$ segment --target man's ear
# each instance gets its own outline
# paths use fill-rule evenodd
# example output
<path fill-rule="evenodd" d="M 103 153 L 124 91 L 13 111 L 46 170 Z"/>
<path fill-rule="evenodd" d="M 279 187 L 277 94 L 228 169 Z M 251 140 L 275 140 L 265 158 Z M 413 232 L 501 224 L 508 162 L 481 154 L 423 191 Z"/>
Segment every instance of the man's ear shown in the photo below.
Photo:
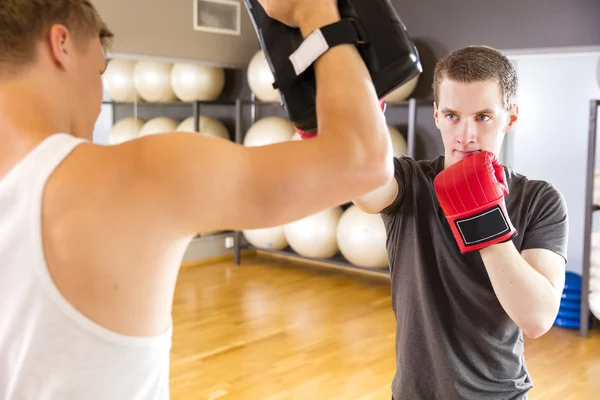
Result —
<path fill-rule="evenodd" d="M 47 36 L 52 60 L 57 66 L 65 70 L 69 69 L 71 65 L 71 57 L 74 51 L 74 49 L 71 35 L 67 28 L 63 25 L 59 24 L 53 24 L 50 29 Z"/>
<path fill-rule="evenodd" d="M 433 112 L 433 117 L 437 128 L 439 129 L 438 117 L 439 115 L 436 102 L 434 100 L 433 104 L 434 114 Z"/>
<path fill-rule="evenodd" d="M 511 111 L 509 115 L 509 120 L 505 131 L 507 134 L 512 132 L 514 129 L 518 120 L 518 114 L 519 110 L 518 105 L 514 104 L 511 108 Z"/>

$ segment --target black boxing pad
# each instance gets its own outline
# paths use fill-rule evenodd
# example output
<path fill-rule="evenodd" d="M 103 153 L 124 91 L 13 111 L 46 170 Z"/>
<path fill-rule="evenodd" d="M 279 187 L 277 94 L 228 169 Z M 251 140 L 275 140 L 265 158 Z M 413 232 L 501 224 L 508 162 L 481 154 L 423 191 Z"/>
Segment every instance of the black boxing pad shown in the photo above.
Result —
<path fill-rule="evenodd" d="M 338 0 L 341 21 L 322 27 L 303 39 L 300 29 L 290 27 L 269 17 L 257 0 L 244 0 L 262 49 L 275 80 L 274 87 L 279 90 L 282 104 L 293 124 L 303 131 L 309 132 L 317 130 L 316 101 L 316 83 L 312 63 L 329 48 L 342 44 L 355 44 L 369 72 L 379 99 L 383 98 L 395 89 L 422 72 L 422 68 L 416 47 L 409 36 L 405 27 L 389 0 Z"/>

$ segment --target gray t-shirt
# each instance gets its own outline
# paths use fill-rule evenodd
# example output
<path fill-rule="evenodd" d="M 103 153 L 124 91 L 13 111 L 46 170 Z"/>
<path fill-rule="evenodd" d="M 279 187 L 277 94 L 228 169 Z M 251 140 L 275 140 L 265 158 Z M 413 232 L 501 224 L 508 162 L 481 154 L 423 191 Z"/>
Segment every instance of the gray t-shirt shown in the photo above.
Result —
<path fill-rule="evenodd" d="M 533 385 L 525 363 L 522 331 L 505 312 L 495 294 L 479 252 L 461 254 L 437 200 L 433 184 L 434 177 L 443 169 L 444 157 L 440 156 L 433 160 L 418 161 L 407 157 L 395 158 L 395 176 L 399 184 L 398 198 L 381 213 L 387 232 L 387 247 L 390 260 L 393 310 L 397 321 L 396 344 L 396 373 L 391 386 L 394 400 L 513 399 L 527 399 L 527 393 Z M 530 248 L 543 248 L 551 250 L 566 258 L 568 229 L 566 203 L 560 192 L 548 182 L 532 180 L 505 167 L 510 194 L 506 195 L 506 205 L 511 220 L 519 234 L 512 241 L 519 251 Z"/>

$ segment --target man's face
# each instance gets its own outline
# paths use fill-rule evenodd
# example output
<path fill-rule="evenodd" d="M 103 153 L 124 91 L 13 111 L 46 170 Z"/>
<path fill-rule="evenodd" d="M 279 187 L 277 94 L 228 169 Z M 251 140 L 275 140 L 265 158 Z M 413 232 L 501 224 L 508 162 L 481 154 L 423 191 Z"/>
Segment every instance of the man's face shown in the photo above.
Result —
<path fill-rule="evenodd" d="M 106 61 L 103 48 L 99 39 L 89 40 L 86 46 L 74 52 L 73 63 L 73 67 L 69 81 L 70 90 L 74 95 L 70 97 L 73 102 L 70 107 L 72 112 L 73 119 L 72 134 L 88 139 L 91 139 L 94 127 L 101 110 L 101 105 L 103 96 L 102 75 L 106 67 Z"/>
<path fill-rule="evenodd" d="M 503 142 L 504 135 L 512 130 L 517 119 L 517 106 L 510 112 L 505 109 L 500 86 L 496 81 L 488 81 L 468 83 L 461 83 L 446 79 L 442 79 L 439 90 L 439 104 L 434 104 L 434 119 L 441 134 L 445 150 L 445 168 L 477 151 L 491 151 L 498 156 Z"/>

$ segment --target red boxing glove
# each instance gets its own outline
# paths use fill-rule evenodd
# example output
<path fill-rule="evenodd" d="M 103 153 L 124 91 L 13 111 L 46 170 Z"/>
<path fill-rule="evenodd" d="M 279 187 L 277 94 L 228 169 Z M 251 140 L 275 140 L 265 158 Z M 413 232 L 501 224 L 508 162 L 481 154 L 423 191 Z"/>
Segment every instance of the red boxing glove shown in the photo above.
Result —
<path fill-rule="evenodd" d="M 316 137 L 318 133 L 316 131 L 314 132 L 307 132 L 295 127 L 296 132 L 299 134 L 302 140 L 311 138 Z M 386 105 L 384 99 L 380 99 L 379 103 L 383 113 L 385 113 L 386 107 Z"/>
<path fill-rule="evenodd" d="M 481 151 L 454 164 L 440 172 L 434 180 L 434 187 L 441 207 L 447 219 L 460 249 L 461 253 L 473 251 L 495 244 L 511 240 L 517 233 L 510 220 L 506 209 L 504 197 L 508 192 L 504 170 L 494 154 L 490 152 Z"/>

